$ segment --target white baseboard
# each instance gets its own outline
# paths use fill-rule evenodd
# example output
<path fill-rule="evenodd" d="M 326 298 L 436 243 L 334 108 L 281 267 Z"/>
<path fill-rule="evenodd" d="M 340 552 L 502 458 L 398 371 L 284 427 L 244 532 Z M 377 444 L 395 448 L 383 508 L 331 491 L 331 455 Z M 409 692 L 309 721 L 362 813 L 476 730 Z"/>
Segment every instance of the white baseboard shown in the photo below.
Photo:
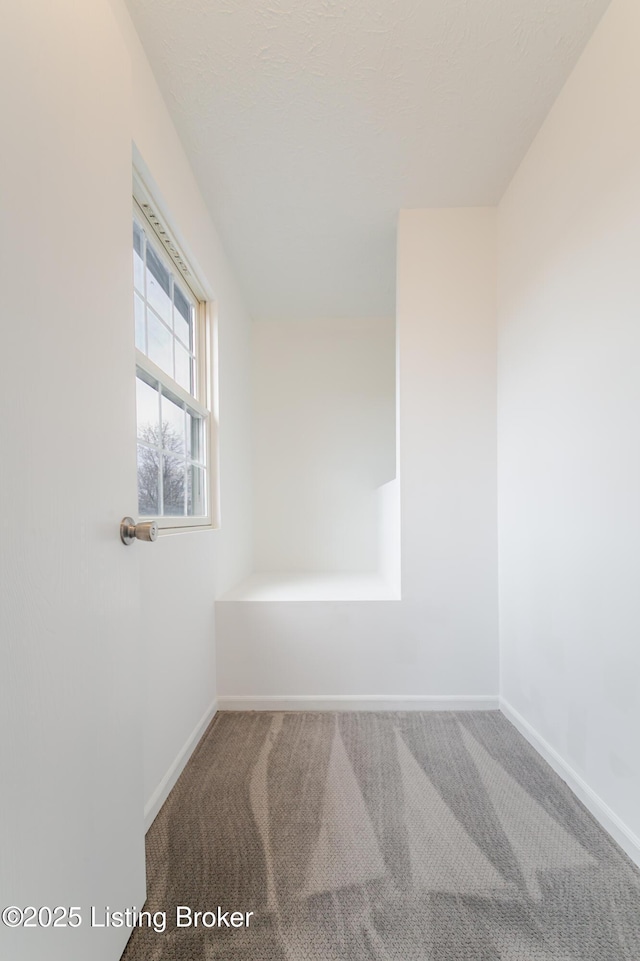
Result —
<path fill-rule="evenodd" d="M 331 695 L 287 696 L 219 696 L 218 701 L 218 710 L 223 711 L 445 711 L 478 710 L 499 710 L 499 695 L 483 695 L 457 696 L 453 695 L 433 696 L 393 695 Z"/>
<path fill-rule="evenodd" d="M 566 762 L 554 748 L 538 734 L 528 721 L 524 718 L 504 699 L 500 697 L 500 709 L 507 719 L 512 723 L 569 787 L 595 818 L 625 852 L 634 863 L 640 867 L 640 840 L 615 813 Z"/>
<path fill-rule="evenodd" d="M 207 709 L 178 754 L 174 761 L 145 806 L 144 811 L 145 833 L 150 827 L 173 787 L 206 729 L 217 712 L 218 706 L 216 698 Z"/>

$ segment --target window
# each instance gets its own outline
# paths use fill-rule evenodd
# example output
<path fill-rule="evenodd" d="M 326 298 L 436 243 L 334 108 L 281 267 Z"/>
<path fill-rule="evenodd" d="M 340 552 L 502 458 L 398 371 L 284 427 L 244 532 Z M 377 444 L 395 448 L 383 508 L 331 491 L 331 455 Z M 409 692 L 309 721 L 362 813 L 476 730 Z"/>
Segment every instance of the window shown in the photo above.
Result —
<path fill-rule="evenodd" d="M 148 204 L 143 208 L 134 202 L 133 236 L 134 298 L 136 365 L 138 514 L 144 517 L 156 518 L 161 529 L 207 525 L 211 523 L 209 484 L 211 438 L 207 383 L 209 375 L 206 304 L 196 296 L 185 275 L 188 269 L 173 243 Z"/>

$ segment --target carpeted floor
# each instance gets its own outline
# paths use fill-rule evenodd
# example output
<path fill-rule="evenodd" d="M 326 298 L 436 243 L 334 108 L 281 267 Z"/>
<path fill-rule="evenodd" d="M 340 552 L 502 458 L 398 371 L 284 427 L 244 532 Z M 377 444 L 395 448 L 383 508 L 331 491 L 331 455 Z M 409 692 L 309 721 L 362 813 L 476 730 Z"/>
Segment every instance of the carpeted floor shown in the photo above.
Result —
<path fill-rule="evenodd" d="M 553 771 L 498 712 L 458 713 L 224 713 L 217 715 L 147 836 L 149 910 L 168 913 L 165 933 L 136 928 L 122 961 L 626 961 L 640 961 L 640 874 Z M 212 927 L 175 927 L 176 905 L 197 911 L 254 912 L 247 927 Z"/>

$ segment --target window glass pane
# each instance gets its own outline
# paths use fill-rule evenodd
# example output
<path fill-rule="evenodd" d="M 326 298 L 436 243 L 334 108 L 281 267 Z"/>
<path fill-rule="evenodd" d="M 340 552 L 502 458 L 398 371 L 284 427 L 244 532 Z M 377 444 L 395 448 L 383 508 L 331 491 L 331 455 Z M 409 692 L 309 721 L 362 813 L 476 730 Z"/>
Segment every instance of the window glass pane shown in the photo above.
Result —
<path fill-rule="evenodd" d="M 144 232 L 138 223 L 134 219 L 133 224 L 133 249 L 140 259 L 143 257 L 144 238 Z"/>
<path fill-rule="evenodd" d="M 191 371 L 192 369 L 191 356 L 177 340 L 175 346 L 175 379 L 177 383 L 190 393 L 193 393 Z"/>
<path fill-rule="evenodd" d="M 146 353 L 145 315 L 145 309 L 143 299 L 134 293 L 135 330 L 135 346 L 144 353 Z"/>
<path fill-rule="evenodd" d="M 137 475 L 138 479 L 138 513 L 143 516 L 157 516 L 159 508 L 159 473 L 160 455 L 157 451 L 138 445 Z"/>
<path fill-rule="evenodd" d="M 187 452 L 189 457 L 193 460 L 204 463 L 203 428 L 203 422 L 202 418 L 188 411 L 187 414 Z"/>
<path fill-rule="evenodd" d="M 205 473 L 204 469 L 190 464 L 188 471 L 187 512 L 188 516 L 204 516 L 206 512 L 205 481 Z"/>
<path fill-rule="evenodd" d="M 162 398 L 162 445 L 165 450 L 178 453 L 183 456 L 185 451 L 185 412 L 184 408 L 175 403 L 163 393 Z"/>
<path fill-rule="evenodd" d="M 136 379 L 137 421 L 138 437 L 148 443 L 159 446 L 159 439 L 158 423 L 159 419 L 159 398 L 157 389 L 152 387 L 139 377 Z"/>
<path fill-rule="evenodd" d="M 183 516 L 185 512 L 185 460 L 166 453 L 163 456 L 163 496 L 164 506 L 163 515 L 168 516 Z"/>
<path fill-rule="evenodd" d="M 174 317 L 174 330 L 176 334 L 185 345 L 190 349 L 192 345 L 192 309 L 191 305 L 177 284 L 174 283 L 174 302 L 175 306 Z"/>
<path fill-rule="evenodd" d="M 173 338 L 171 333 L 158 319 L 151 310 L 147 310 L 148 344 L 148 355 L 150 359 L 171 376 L 173 376 Z"/>
<path fill-rule="evenodd" d="M 146 296 L 148 302 L 165 322 L 171 325 L 170 274 L 156 255 L 150 244 L 147 243 L 146 257 L 147 261 L 147 287 Z"/>
<path fill-rule="evenodd" d="M 134 279 L 134 284 L 137 290 L 144 294 L 144 263 L 143 259 L 144 253 L 144 237 L 143 232 L 137 223 L 133 223 L 133 257 Z"/>

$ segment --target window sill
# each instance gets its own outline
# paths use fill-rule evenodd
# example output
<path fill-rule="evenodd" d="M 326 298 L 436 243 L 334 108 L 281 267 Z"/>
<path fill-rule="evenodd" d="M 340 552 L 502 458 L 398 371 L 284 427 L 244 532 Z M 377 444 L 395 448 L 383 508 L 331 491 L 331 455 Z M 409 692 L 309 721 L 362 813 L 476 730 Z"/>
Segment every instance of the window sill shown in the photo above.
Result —
<path fill-rule="evenodd" d="M 163 537 L 169 535 L 173 535 L 187 533 L 192 533 L 206 531 L 214 531 L 220 529 L 210 522 L 201 524 L 183 525 L 172 527 L 158 527 L 158 537 Z"/>

